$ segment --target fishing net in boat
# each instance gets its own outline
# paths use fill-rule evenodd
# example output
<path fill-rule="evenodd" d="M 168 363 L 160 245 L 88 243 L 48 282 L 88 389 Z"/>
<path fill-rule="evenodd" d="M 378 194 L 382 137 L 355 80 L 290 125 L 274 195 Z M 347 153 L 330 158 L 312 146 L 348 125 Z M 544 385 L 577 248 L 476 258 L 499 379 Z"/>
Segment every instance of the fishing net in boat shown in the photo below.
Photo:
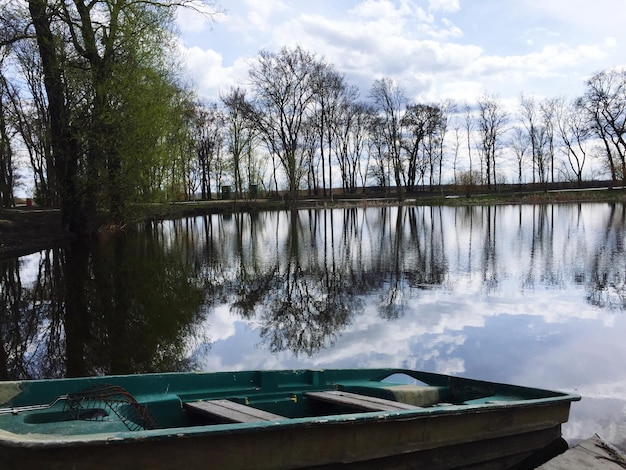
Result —
<path fill-rule="evenodd" d="M 122 387 L 114 385 L 98 385 L 67 395 L 64 404 L 64 409 L 69 412 L 72 419 L 81 420 L 93 420 L 91 421 L 118 419 L 131 431 L 154 429 L 158 426 L 146 406 L 138 403 L 134 397 Z"/>

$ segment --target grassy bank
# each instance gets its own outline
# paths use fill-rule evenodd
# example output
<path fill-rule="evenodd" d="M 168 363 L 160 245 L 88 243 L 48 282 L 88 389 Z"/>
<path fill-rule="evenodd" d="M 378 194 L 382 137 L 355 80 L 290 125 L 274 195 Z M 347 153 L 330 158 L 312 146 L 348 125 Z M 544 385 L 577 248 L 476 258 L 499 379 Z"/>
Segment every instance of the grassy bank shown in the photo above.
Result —
<path fill-rule="evenodd" d="M 453 196 L 409 194 L 402 198 L 394 197 L 340 196 L 332 198 L 303 198 L 291 204 L 285 201 L 273 199 L 200 201 L 162 204 L 146 204 L 134 206 L 130 212 L 129 221 L 151 220 L 220 213 L 231 213 L 274 210 L 297 209 L 394 206 L 398 205 L 411 206 L 462 206 L 518 204 L 580 203 L 585 202 L 626 202 L 626 191 L 622 189 L 600 189 L 595 190 L 507 193 L 489 193 L 466 196 L 457 195 Z"/>

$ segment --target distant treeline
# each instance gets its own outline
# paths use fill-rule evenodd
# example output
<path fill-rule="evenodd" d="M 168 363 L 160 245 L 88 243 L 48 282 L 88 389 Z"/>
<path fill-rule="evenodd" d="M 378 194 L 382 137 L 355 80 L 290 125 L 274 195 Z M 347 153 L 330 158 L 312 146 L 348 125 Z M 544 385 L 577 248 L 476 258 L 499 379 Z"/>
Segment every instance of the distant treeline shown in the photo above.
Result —
<path fill-rule="evenodd" d="M 0 19 L 0 206 L 11 206 L 21 178 L 28 174 L 38 204 L 61 207 L 64 223 L 74 232 L 92 231 L 104 211 L 113 221 L 124 221 L 130 203 L 203 199 L 279 194 L 291 202 L 300 197 L 358 194 L 360 187 L 378 187 L 382 194 L 421 194 L 425 191 L 467 193 L 481 186 L 501 190 L 506 182 L 546 187 L 568 180 L 577 184 L 607 176 L 615 185 L 626 180 L 626 70 L 609 70 L 597 73 L 586 82 L 584 95 L 573 99 L 521 96 L 516 113 L 506 109 L 499 98 L 485 93 L 472 104 L 447 101 L 427 102 L 407 98 L 404 88 L 391 77 L 376 79 L 364 97 L 332 63 L 300 47 L 260 52 L 250 68 L 246 89 L 233 85 L 217 102 L 200 101 L 180 75 L 174 28 L 174 14 L 179 5 L 193 7 L 193 1 L 95 0 L 91 2 L 28 0 L 6 4 Z"/>

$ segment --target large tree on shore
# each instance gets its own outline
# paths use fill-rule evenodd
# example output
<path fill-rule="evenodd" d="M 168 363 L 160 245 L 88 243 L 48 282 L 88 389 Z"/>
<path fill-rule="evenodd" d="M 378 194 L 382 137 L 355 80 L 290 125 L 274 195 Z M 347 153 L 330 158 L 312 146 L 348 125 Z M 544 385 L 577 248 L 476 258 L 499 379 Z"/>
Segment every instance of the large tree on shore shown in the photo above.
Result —
<path fill-rule="evenodd" d="M 323 193 L 325 197 L 327 189 L 332 196 L 333 178 L 332 150 L 334 142 L 335 132 L 341 109 L 342 104 L 354 98 L 355 90 L 346 85 L 344 75 L 336 71 L 329 63 L 319 63 L 313 80 L 316 102 L 316 112 L 313 126 L 319 140 L 319 147 Z M 328 172 L 328 186 L 326 177 Z M 326 172 L 326 164 L 328 169 Z"/>
<path fill-rule="evenodd" d="M 12 100 L 13 91 L 6 79 L 3 68 L 6 53 L 0 48 L 0 207 L 11 207 L 14 203 L 13 190 L 15 185 L 14 176 L 14 171 L 13 150 L 11 144 L 11 133 L 9 123 L 9 104 Z"/>
<path fill-rule="evenodd" d="M 58 5 L 50 5 L 44 0 L 28 0 L 28 7 L 35 34 L 42 65 L 43 77 L 48 103 L 48 112 L 50 123 L 50 143 L 58 186 L 63 222 L 73 232 L 82 232 L 86 227 L 85 213 L 78 187 L 79 147 L 71 115 L 69 90 L 64 79 L 63 60 L 65 53 L 61 39 L 54 33 Z"/>
<path fill-rule="evenodd" d="M 42 68 L 41 61 L 37 52 L 37 44 L 33 41 L 27 40 L 14 45 L 13 52 L 22 82 L 22 86 L 17 88 L 12 106 L 14 110 L 14 125 L 23 143 L 28 156 L 33 177 L 34 192 L 33 196 L 38 204 L 46 206 L 55 206 L 59 204 L 53 158 L 50 142 L 50 120 L 48 114 L 48 106 L 45 88 L 42 82 Z"/>
<path fill-rule="evenodd" d="M 356 90 L 354 96 L 341 103 L 336 121 L 333 130 L 335 136 L 333 145 L 340 171 L 344 192 L 356 193 L 358 186 L 365 187 L 366 179 L 368 170 L 367 163 L 363 163 L 367 145 L 367 136 L 373 117 L 373 109 L 364 103 L 356 101 Z"/>
<path fill-rule="evenodd" d="M 245 177 L 245 187 L 249 189 L 250 185 L 256 183 L 252 159 L 253 150 L 256 144 L 257 137 L 252 118 L 253 114 L 251 105 L 246 97 L 246 92 L 241 88 L 232 88 L 230 92 L 220 97 L 225 109 L 225 116 L 227 129 L 226 137 L 228 148 L 231 158 L 231 164 L 236 197 L 242 197 L 244 189 L 244 175 Z"/>
<path fill-rule="evenodd" d="M 217 182 L 217 178 L 215 178 L 216 170 L 220 165 L 219 161 L 223 156 L 226 137 L 227 118 L 223 110 L 215 103 L 198 103 L 196 106 L 195 116 L 192 122 L 194 145 L 198 169 L 200 184 L 201 198 L 205 200 L 212 199 L 212 194 L 213 190 L 218 191 L 219 187 L 213 188 L 211 182 L 212 178 Z"/>
<path fill-rule="evenodd" d="M 492 183 L 497 184 L 496 160 L 497 154 L 502 144 L 501 140 L 503 135 L 508 117 L 499 101 L 496 97 L 485 94 L 479 98 L 477 105 L 478 107 L 477 128 L 479 137 L 479 144 L 478 149 L 485 165 L 486 187 L 491 188 Z"/>
<path fill-rule="evenodd" d="M 182 145 L 173 136 L 180 136 L 179 127 L 184 118 L 176 114 L 188 113 L 189 106 L 181 105 L 181 95 L 174 72 L 172 29 L 175 10 L 178 6 L 192 4 L 192 0 L 27 0 L 32 34 L 36 40 L 46 93 L 50 135 L 50 145 L 63 219 L 73 232 L 82 232 L 91 228 L 96 209 L 107 208 L 114 220 L 123 220 L 126 201 L 145 194 L 145 181 L 137 181 L 141 174 L 165 164 L 153 159 L 171 155 L 174 159 Z M 168 145 L 176 147 L 174 151 L 163 150 Z"/>
<path fill-rule="evenodd" d="M 564 99 L 561 99 L 556 102 L 556 128 L 563 144 L 563 150 L 567 159 L 564 165 L 569 173 L 570 169 L 579 185 L 583 180 L 583 172 L 585 165 L 587 154 L 587 148 L 586 143 L 590 139 L 591 133 L 585 114 L 581 109 L 579 101 L 568 102 Z"/>
<path fill-rule="evenodd" d="M 611 177 L 614 181 L 626 182 L 626 69 L 612 69 L 595 74 L 587 81 L 585 94 L 578 102 L 579 106 L 584 109 L 590 128 L 602 144 L 602 151 L 606 164 L 610 171 Z"/>
<path fill-rule="evenodd" d="M 315 81 L 319 74 L 321 63 L 315 56 L 298 46 L 293 49 L 285 47 L 276 53 L 265 51 L 260 52 L 257 61 L 252 67 L 249 73 L 254 95 L 253 101 L 254 111 L 253 117 L 257 129 L 271 154 L 278 158 L 287 180 L 290 200 L 295 200 L 302 179 L 306 172 L 306 160 L 307 154 L 304 143 L 305 127 L 313 118 L 316 93 Z"/>
<path fill-rule="evenodd" d="M 403 184 L 404 174 L 404 166 L 402 158 L 402 119 L 407 101 L 404 90 L 394 79 L 387 77 L 374 81 L 370 93 L 375 108 L 381 116 L 383 125 L 382 130 L 386 147 L 386 152 L 392 164 L 393 174 L 397 190 L 400 192 Z"/>

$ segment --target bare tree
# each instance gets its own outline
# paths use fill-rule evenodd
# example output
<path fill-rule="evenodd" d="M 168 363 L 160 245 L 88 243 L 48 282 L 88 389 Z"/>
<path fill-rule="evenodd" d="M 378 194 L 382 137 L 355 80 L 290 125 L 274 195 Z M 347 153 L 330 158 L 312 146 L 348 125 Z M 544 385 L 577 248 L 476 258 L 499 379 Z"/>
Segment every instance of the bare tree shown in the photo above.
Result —
<path fill-rule="evenodd" d="M 365 186 L 365 175 L 367 171 L 362 169 L 362 159 L 366 144 L 366 140 L 372 116 L 372 110 L 366 104 L 353 101 L 349 99 L 342 103 L 334 129 L 336 137 L 334 147 L 342 178 L 344 192 L 356 192 L 357 180 L 360 179 L 361 186 Z"/>
<path fill-rule="evenodd" d="M 11 145 L 11 141 L 15 130 L 15 126 L 11 125 L 10 106 L 16 101 L 15 97 L 16 91 L 9 83 L 5 75 L 5 60 L 8 54 L 8 48 L 0 46 L 0 207 L 10 207 L 14 205 L 14 192 L 16 182 L 14 170 L 15 165 L 13 149 Z"/>
<path fill-rule="evenodd" d="M 313 120 L 307 120 L 302 129 L 302 146 L 304 154 L 303 164 L 306 169 L 307 188 L 309 195 L 313 194 L 317 195 L 319 191 L 319 166 L 324 164 L 323 152 L 318 153 L 317 151 L 320 144 L 318 129 L 318 124 Z"/>
<path fill-rule="evenodd" d="M 458 160 L 461 143 L 460 128 L 460 124 L 455 120 L 453 129 L 454 133 L 454 147 L 453 170 L 453 181 L 454 185 L 458 185 L 457 172 Z"/>
<path fill-rule="evenodd" d="M 373 165 L 370 166 L 370 175 L 381 189 L 387 194 L 390 185 L 391 171 L 391 160 L 389 152 L 387 150 L 385 132 L 384 128 L 385 126 L 384 120 L 381 116 L 373 115 L 369 125 L 368 154 L 373 156 Z"/>
<path fill-rule="evenodd" d="M 552 98 L 548 99 L 544 99 L 540 104 L 540 109 L 543 127 L 544 139 L 545 144 L 544 151 L 546 161 L 550 166 L 550 180 L 553 184 L 555 180 L 554 172 L 555 142 L 555 128 L 557 100 Z"/>
<path fill-rule="evenodd" d="M 223 150 L 225 138 L 226 122 L 226 118 L 223 112 L 215 102 L 210 104 L 198 104 L 196 107 L 196 113 L 193 123 L 193 132 L 198 171 L 199 174 L 201 195 L 202 199 L 212 199 L 212 189 L 211 178 L 215 181 L 217 187 L 217 169 L 222 166 L 219 163 Z M 215 190 L 219 190 L 219 185 Z"/>
<path fill-rule="evenodd" d="M 512 129 L 511 134 L 510 145 L 516 158 L 517 168 L 517 176 L 518 184 L 522 184 L 523 172 L 523 167 L 526 160 L 527 153 L 530 147 L 530 140 L 527 132 L 520 127 L 517 126 Z"/>
<path fill-rule="evenodd" d="M 604 154 L 613 180 L 626 181 L 626 69 L 604 71 L 596 74 L 587 81 L 586 91 L 580 102 L 581 106 L 585 109 L 590 127 L 603 144 Z"/>
<path fill-rule="evenodd" d="M 405 132 L 402 139 L 402 147 L 406 154 L 407 166 L 407 191 L 414 191 L 417 189 L 418 176 L 418 169 L 422 162 L 419 161 L 420 154 L 427 153 L 425 147 L 427 138 L 432 138 L 436 128 L 439 112 L 438 108 L 434 106 L 423 104 L 408 105 L 402 119 L 402 128 Z M 432 169 L 432 158 L 431 161 L 430 159 Z"/>
<path fill-rule="evenodd" d="M 496 156 L 501 144 L 501 139 L 504 132 L 508 116 L 502 108 L 498 100 L 494 96 L 482 95 L 478 101 L 478 108 L 479 112 L 477 120 L 477 125 L 480 139 L 479 150 L 485 163 L 485 174 L 488 188 L 491 188 L 492 180 L 496 184 Z"/>
<path fill-rule="evenodd" d="M 306 172 L 305 160 L 306 156 L 303 145 L 304 125 L 313 115 L 316 96 L 315 80 L 320 66 L 319 60 L 315 56 L 298 46 L 294 50 L 285 47 L 276 53 L 261 51 L 256 62 L 252 67 L 249 73 L 255 96 L 254 103 L 255 110 L 254 118 L 257 128 L 271 153 L 278 158 L 288 181 L 290 201 L 295 201 L 300 183 Z"/>
<path fill-rule="evenodd" d="M 313 83 L 315 94 L 316 110 L 314 123 L 318 134 L 323 193 L 326 197 L 327 187 L 332 198 L 332 184 L 333 176 L 332 153 L 334 132 L 333 128 L 336 123 L 342 102 L 354 98 L 355 88 L 346 86 L 344 75 L 338 72 L 329 64 L 320 62 L 316 70 L 316 74 L 313 78 Z M 326 178 L 326 164 L 328 168 L 328 186 Z"/>
<path fill-rule="evenodd" d="M 540 183 L 547 183 L 549 178 L 549 164 L 553 162 L 554 148 L 553 107 L 552 102 L 548 100 L 541 102 L 537 102 L 534 97 L 526 97 L 522 95 L 520 99 L 520 110 L 521 120 L 528 134 L 530 145 L 532 160 L 532 181 L 534 185 L 537 181 L 537 178 Z"/>
<path fill-rule="evenodd" d="M 36 35 L 39 53 L 41 60 L 48 105 L 48 112 L 50 123 L 51 146 L 54 158 L 54 165 L 57 177 L 63 222 L 72 232 L 79 233 L 85 230 L 87 223 L 84 209 L 79 192 L 78 177 L 78 158 L 79 154 L 78 143 L 72 124 L 70 105 L 71 101 L 63 77 L 63 64 L 62 55 L 56 46 L 58 39 L 55 35 L 53 12 L 45 0 L 28 0 L 29 12 Z"/>
<path fill-rule="evenodd" d="M 472 147 L 471 138 L 474 127 L 474 121 L 471 108 L 467 103 L 464 107 L 464 117 L 467 147 L 469 163 L 469 174 L 472 175 L 473 170 L 472 151 L 471 153 Z"/>
<path fill-rule="evenodd" d="M 51 144 L 50 123 L 46 93 L 44 88 L 42 64 L 37 52 L 36 45 L 33 41 L 22 41 L 14 49 L 18 67 L 24 82 L 25 89 L 20 92 L 13 104 L 15 110 L 16 126 L 29 157 L 33 178 L 36 199 L 39 204 L 49 206 L 58 206 L 59 203 Z"/>
<path fill-rule="evenodd" d="M 574 174 L 577 182 L 581 184 L 587 153 L 586 143 L 591 136 L 591 130 L 588 125 L 588 121 L 582 108 L 582 104 L 579 99 L 575 103 L 568 102 L 564 99 L 559 99 L 556 104 L 556 124 L 560 138 L 564 145 L 564 151 L 567 156 L 567 160 L 569 167 Z"/>
<path fill-rule="evenodd" d="M 3 72 L 3 67 L 4 57 L 0 56 L 0 207 L 10 207 L 14 205 L 14 185 L 15 187 L 13 150 L 11 144 L 11 139 L 13 131 L 8 121 L 9 111 L 8 112 L 9 103 L 14 100 L 10 97 L 14 92 L 9 85 Z M 0 48 L 0 55 L 3 52 Z"/>
<path fill-rule="evenodd" d="M 451 117 L 456 111 L 456 104 L 449 100 L 445 100 L 438 105 L 440 112 L 436 131 L 439 135 L 438 161 L 439 165 L 438 172 L 438 184 L 441 188 L 442 180 L 442 170 L 444 158 L 446 136 Z"/>
<path fill-rule="evenodd" d="M 229 93 L 220 98 L 226 109 L 226 123 L 228 127 L 226 135 L 228 149 L 232 158 L 232 163 L 233 177 L 235 188 L 235 194 L 241 196 L 244 190 L 241 172 L 244 165 L 244 160 L 248 158 L 247 164 L 245 168 L 248 179 L 246 183 L 248 188 L 250 184 L 254 184 L 251 178 L 254 172 L 250 167 L 251 162 L 249 157 L 252 155 L 255 145 L 256 135 L 252 118 L 253 113 L 251 105 L 246 98 L 245 90 L 238 88 L 232 88 Z"/>
<path fill-rule="evenodd" d="M 429 179 L 429 186 L 432 191 L 435 182 L 435 178 L 439 175 L 438 183 L 440 184 L 441 170 L 443 163 L 444 137 L 447 130 L 447 121 L 448 117 L 444 113 L 443 108 L 438 105 L 429 105 L 428 122 L 421 151 L 424 160 L 420 166 L 422 180 L 425 172 L 428 171 Z"/>
<path fill-rule="evenodd" d="M 391 162 L 396 186 L 399 196 L 405 178 L 401 144 L 402 132 L 401 126 L 402 116 L 407 100 L 403 89 L 392 78 L 386 77 L 374 82 L 370 92 L 374 105 L 378 112 L 382 114 L 383 122 L 382 128 L 386 146 Z"/>

